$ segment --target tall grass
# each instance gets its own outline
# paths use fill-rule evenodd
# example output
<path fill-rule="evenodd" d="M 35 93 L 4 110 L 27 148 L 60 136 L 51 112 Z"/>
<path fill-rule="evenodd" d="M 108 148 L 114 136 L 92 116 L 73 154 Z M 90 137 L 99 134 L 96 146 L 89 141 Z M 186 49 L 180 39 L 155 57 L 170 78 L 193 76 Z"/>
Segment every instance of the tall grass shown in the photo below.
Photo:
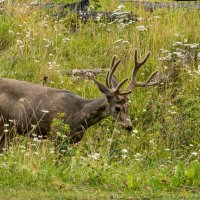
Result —
<path fill-rule="evenodd" d="M 200 83 L 199 74 L 199 65 L 192 60 L 188 67 L 179 66 L 179 78 L 176 84 L 170 83 L 164 86 L 145 89 L 141 88 L 134 90 L 130 98 L 130 115 L 134 125 L 134 129 L 129 135 L 109 118 L 88 129 L 82 142 L 76 145 L 69 145 L 67 151 L 60 155 L 55 154 L 53 141 L 43 141 L 36 137 L 34 138 L 17 137 L 10 149 L 0 156 L 0 187 L 2 198 L 10 199 L 15 195 L 20 199 L 34 198 L 59 199 L 70 198 L 81 199 L 101 198 L 122 198 L 126 199 L 137 197 L 141 198 L 161 196 L 160 192 L 176 192 L 181 199 L 185 195 L 192 199 L 197 198 L 200 184 L 199 144 L 200 140 L 199 131 L 199 115 L 200 111 L 199 100 Z M 177 42 L 183 42 L 187 39 L 188 44 L 200 43 L 200 21 L 199 11 L 182 9 L 174 10 L 159 9 L 152 13 L 147 12 L 141 8 L 135 8 L 131 3 L 127 3 L 124 10 L 130 10 L 141 17 L 139 22 L 133 22 L 127 25 L 121 23 L 97 22 L 89 21 L 83 24 L 80 20 L 76 21 L 74 16 L 59 19 L 42 9 L 24 4 L 20 1 L 12 6 L 13 1 L 7 1 L 0 17 L 0 76 L 38 83 L 42 81 L 44 75 L 48 75 L 50 86 L 69 90 L 76 93 L 85 98 L 96 98 L 101 95 L 92 80 L 82 80 L 76 81 L 71 77 L 64 76 L 62 71 L 78 68 L 82 69 L 93 68 L 108 68 L 112 56 L 116 55 L 122 59 L 122 63 L 116 74 L 119 80 L 130 76 L 133 66 L 133 54 L 135 48 L 139 49 L 139 57 L 144 56 L 149 51 L 153 52 L 151 58 L 141 72 L 138 78 L 144 80 L 151 72 L 157 68 L 161 71 L 172 70 L 174 63 L 163 64 L 159 59 L 161 55 L 160 48 L 174 52 L 179 46 L 172 45 Z M 117 1 L 104 1 L 100 3 L 101 9 L 110 10 L 115 10 L 119 4 Z M 105 83 L 105 75 L 99 75 L 98 79 Z M 75 23 L 77 31 L 71 31 Z M 139 30 L 139 26 L 144 26 L 144 31 Z M 194 50 L 199 53 L 199 46 Z M 42 192 L 32 193 L 37 190 Z M 190 194 L 191 190 L 195 194 Z"/>

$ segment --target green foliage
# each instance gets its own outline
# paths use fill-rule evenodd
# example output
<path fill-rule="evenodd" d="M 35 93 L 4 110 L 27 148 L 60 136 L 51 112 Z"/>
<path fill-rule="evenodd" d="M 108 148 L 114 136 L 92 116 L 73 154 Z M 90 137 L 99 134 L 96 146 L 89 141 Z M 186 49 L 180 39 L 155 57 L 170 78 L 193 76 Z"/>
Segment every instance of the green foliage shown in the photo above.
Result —
<path fill-rule="evenodd" d="M 65 123 L 64 119 L 65 115 L 65 113 L 58 113 L 58 118 L 53 118 L 51 126 L 51 131 L 52 139 L 53 137 L 55 141 L 56 139 L 56 146 L 61 153 L 66 151 L 68 148 L 69 142 L 70 144 L 70 139 L 68 135 L 70 131 L 70 129 L 69 125 Z"/>
<path fill-rule="evenodd" d="M 51 17 L 51 12 L 30 6 L 11 6 L 9 2 L 4 2 L 4 8 L 1 12 L 0 21 L 0 76 L 40 83 L 44 75 L 49 76 L 49 86 L 59 88 L 65 88 L 85 98 L 96 98 L 101 95 L 92 81 L 87 79 L 79 80 L 64 75 L 66 70 L 77 69 L 83 69 L 108 68 L 113 55 L 117 55 L 122 60 L 121 65 L 115 73 L 120 82 L 124 77 L 130 77 L 133 65 L 133 57 L 134 49 L 138 48 L 140 57 L 150 50 L 152 55 L 148 62 L 138 75 L 137 79 L 143 81 L 158 67 L 160 72 L 165 74 L 176 71 L 178 77 L 153 88 L 138 88 L 134 90 L 129 100 L 129 113 L 134 126 L 132 132 L 128 133 L 110 118 L 104 120 L 88 129 L 82 142 L 78 144 L 70 144 L 67 135 L 70 129 L 64 120 L 64 113 L 59 113 L 52 123 L 52 137 L 56 140 L 40 140 L 40 138 L 32 138 L 17 137 L 11 146 L 9 150 L 0 155 L 0 198 L 5 199 L 13 199 L 12 194 L 16 194 L 18 199 L 32 199 L 41 199 L 44 193 L 44 199 L 93 199 L 95 195 L 104 199 L 137 199 L 165 199 L 199 199 L 200 178 L 199 149 L 200 138 L 199 131 L 199 115 L 200 111 L 199 96 L 200 87 L 199 76 L 199 60 L 193 56 L 200 54 L 199 46 L 193 49 L 188 46 L 200 43 L 199 29 L 200 25 L 199 11 L 181 9 L 175 10 L 159 9 L 152 13 L 147 12 L 141 8 L 136 8 L 130 3 L 125 4 L 123 11 L 130 11 L 142 17 L 141 21 L 124 24 L 120 22 L 92 22 L 84 23 L 74 15 L 63 18 Z M 118 1 L 100 1 L 94 0 L 90 2 L 96 10 L 116 10 L 119 5 Z M 192 52 L 192 59 L 188 66 L 176 65 L 178 57 L 177 52 L 181 48 Z M 172 53 L 173 62 L 163 62 L 157 58 L 163 57 L 160 49 L 165 52 Z M 96 77 L 100 81 L 105 82 L 105 74 Z M 53 1 L 57 3 L 68 3 L 76 1 Z M 55 153 L 55 143 L 57 143 L 59 154 Z M 147 29 L 141 32 L 141 26 Z M 183 43 L 176 46 L 176 42 Z M 172 192 L 176 194 L 172 198 Z"/>

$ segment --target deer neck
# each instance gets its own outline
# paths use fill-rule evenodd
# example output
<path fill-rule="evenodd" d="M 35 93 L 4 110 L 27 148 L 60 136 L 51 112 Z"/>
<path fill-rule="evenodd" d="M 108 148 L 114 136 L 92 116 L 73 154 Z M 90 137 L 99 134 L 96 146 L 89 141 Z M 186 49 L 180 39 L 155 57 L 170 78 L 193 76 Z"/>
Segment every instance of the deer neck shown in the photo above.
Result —
<path fill-rule="evenodd" d="M 108 103 L 106 97 L 102 97 L 102 98 L 95 99 L 93 100 L 89 100 L 85 105 L 83 109 L 83 111 L 85 118 L 85 125 L 87 128 L 100 121 L 104 118 L 108 116 L 109 114 Z"/>

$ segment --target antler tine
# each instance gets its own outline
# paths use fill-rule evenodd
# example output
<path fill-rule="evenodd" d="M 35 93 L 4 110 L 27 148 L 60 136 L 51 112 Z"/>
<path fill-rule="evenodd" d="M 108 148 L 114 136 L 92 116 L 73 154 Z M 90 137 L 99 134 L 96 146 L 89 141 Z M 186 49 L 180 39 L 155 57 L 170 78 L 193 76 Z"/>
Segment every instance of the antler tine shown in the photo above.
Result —
<path fill-rule="evenodd" d="M 126 78 L 120 82 L 115 89 L 115 92 L 119 92 L 119 91 L 122 86 L 128 79 L 129 78 Z"/>
<path fill-rule="evenodd" d="M 121 60 L 116 61 L 116 56 L 113 56 L 113 58 L 111 64 L 110 69 L 107 75 L 107 82 L 106 80 L 107 86 L 108 88 L 112 88 L 112 77 L 116 69 L 121 61 Z"/>
<path fill-rule="evenodd" d="M 144 87 L 156 85 L 159 82 L 151 82 L 151 81 L 155 76 L 157 73 L 157 71 L 153 72 L 147 80 L 146 82 L 137 82 L 136 79 L 137 73 L 140 68 L 146 63 L 151 53 L 149 51 L 146 55 L 143 59 L 143 60 L 139 62 L 138 59 L 138 52 L 136 48 L 135 52 L 135 56 L 134 54 L 135 60 L 135 64 L 132 74 L 131 81 L 126 89 L 126 91 L 130 91 L 135 87 Z"/>
<path fill-rule="evenodd" d="M 146 87 L 153 86 L 159 83 L 159 81 L 157 81 L 151 82 L 151 81 L 155 76 L 158 72 L 158 70 L 155 71 L 151 74 L 147 80 L 148 81 L 142 82 L 137 82 L 135 83 L 135 87 Z"/>
<path fill-rule="evenodd" d="M 135 53 L 135 67 L 134 68 L 132 77 L 135 78 L 139 69 L 146 63 L 151 53 L 149 51 L 141 62 L 138 61 L 138 52 L 136 48 Z"/>

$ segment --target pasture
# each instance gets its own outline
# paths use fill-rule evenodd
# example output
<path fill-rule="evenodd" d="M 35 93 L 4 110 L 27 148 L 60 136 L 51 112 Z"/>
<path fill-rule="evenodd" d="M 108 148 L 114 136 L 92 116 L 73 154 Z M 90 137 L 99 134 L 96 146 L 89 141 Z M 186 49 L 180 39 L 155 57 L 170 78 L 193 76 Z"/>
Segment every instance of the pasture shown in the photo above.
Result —
<path fill-rule="evenodd" d="M 131 20 L 123 19 L 107 20 L 98 16 L 96 20 L 88 19 L 87 22 L 77 18 L 74 13 L 64 17 L 55 15 L 59 10 L 48 8 L 42 8 L 31 4 L 32 0 L 6 0 L 0 6 L 0 78 L 8 78 L 27 81 L 41 85 L 45 76 L 49 76 L 46 84 L 50 87 L 68 90 L 84 98 L 93 99 L 103 96 L 90 76 L 73 76 L 66 73 L 72 70 L 103 69 L 107 70 L 114 55 L 121 59 L 121 63 L 115 74 L 120 81 L 130 76 L 134 65 L 134 53 L 137 48 L 140 60 L 151 50 L 151 55 L 144 67 L 138 72 L 137 80 L 145 81 L 153 71 L 158 70 L 159 74 L 155 77 L 160 83 L 156 86 L 145 88 L 141 87 L 135 88 L 129 98 L 129 114 L 134 128 L 129 132 L 124 129 L 110 117 L 106 118 L 87 129 L 82 140 L 78 143 L 71 144 L 62 138 L 61 150 L 55 150 L 55 140 L 41 139 L 39 135 L 31 133 L 31 137 L 18 135 L 10 142 L 9 149 L 6 145 L 0 155 L 0 200 L 55 199 L 141 199 L 145 200 L 158 199 L 200 199 L 200 76 L 200 10 L 183 8 L 174 9 L 160 8 L 150 12 L 129 2 L 122 2 L 115 0 L 91 0 L 89 10 L 122 12 L 131 11 L 137 17 Z M 68 131 L 62 118 L 64 114 L 60 113 L 59 117 L 52 122 L 52 128 L 59 136 Z M 95 79 L 105 84 L 107 74 L 103 72 L 96 75 Z M 6 133 L 14 126 L 11 120 L 3 126 Z M 44 0 L 43 2 L 63 3 L 64 1 L 55 0 L 50 1 Z"/>

